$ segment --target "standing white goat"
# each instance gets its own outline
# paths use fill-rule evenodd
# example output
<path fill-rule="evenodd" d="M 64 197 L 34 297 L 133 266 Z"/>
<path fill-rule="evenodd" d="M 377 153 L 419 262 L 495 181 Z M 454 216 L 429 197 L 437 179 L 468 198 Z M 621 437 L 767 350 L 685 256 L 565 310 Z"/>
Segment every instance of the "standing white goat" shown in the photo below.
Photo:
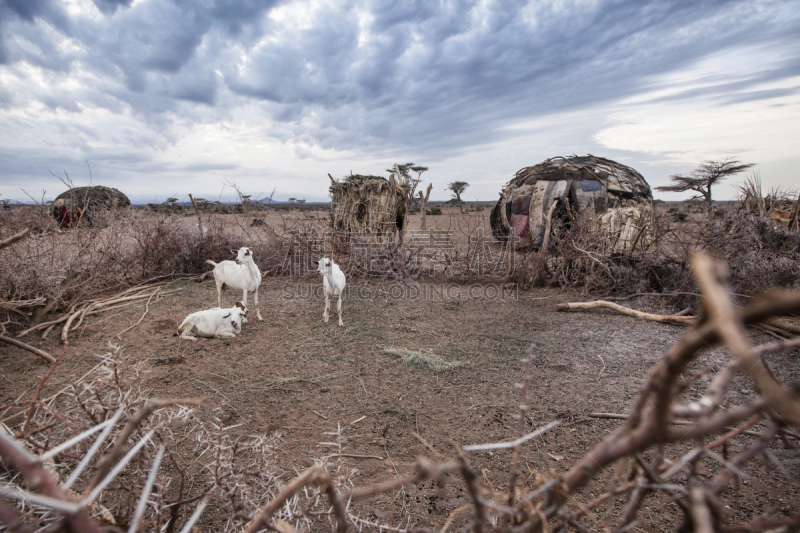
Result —
<path fill-rule="evenodd" d="M 241 332 L 242 325 L 247 322 L 246 317 L 247 311 L 245 305 L 240 301 L 234 307 L 226 309 L 217 308 L 195 312 L 186 317 L 178 328 L 177 334 L 182 338 L 196 341 L 197 337 L 212 338 L 232 338 Z"/>
<path fill-rule="evenodd" d="M 213 273 L 218 293 L 218 304 L 221 309 L 225 291 L 229 288 L 243 290 L 242 302 L 246 305 L 248 292 L 253 291 L 258 320 L 263 322 L 258 305 L 258 291 L 261 281 L 261 273 L 258 266 L 254 263 L 251 250 L 247 246 L 239 249 L 235 261 L 226 260 L 219 263 L 209 260 L 205 261 L 214 266 Z"/>
<path fill-rule="evenodd" d="M 339 326 L 343 328 L 342 313 L 342 298 L 346 283 L 346 278 L 340 267 L 328 258 L 323 257 L 318 263 L 318 272 L 323 275 L 323 286 L 325 298 L 325 307 L 323 317 L 324 322 L 327 323 L 329 319 L 330 299 L 330 295 L 338 296 L 337 308 L 339 320 Z"/>

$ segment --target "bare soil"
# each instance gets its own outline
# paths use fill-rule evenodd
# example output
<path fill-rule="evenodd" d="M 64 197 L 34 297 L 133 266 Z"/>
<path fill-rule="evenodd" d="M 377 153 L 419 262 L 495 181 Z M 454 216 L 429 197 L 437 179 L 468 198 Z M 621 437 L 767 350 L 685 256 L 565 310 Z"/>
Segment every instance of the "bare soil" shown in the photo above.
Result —
<path fill-rule="evenodd" d="M 438 460 L 455 456 L 457 445 L 488 443 L 516 437 L 523 363 L 526 350 L 532 346 L 533 362 L 526 433 L 557 419 L 562 425 L 523 446 L 523 484 L 536 487 L 536 471 L 545 476 L 562 473 L 622 422 L 586 416 L 595 412 L 627 413 L 646 374 L 686 328 L 639 320 L 606 312 L 553 313 L 552 305 L 577 299 L 576 295 L 543 289 L 502 295 L 497 286 L 426 283 L 416 286 L 351 280 L 351 298 L 343 303 L 345 328 L 336 327 L 335 302 L 330 323 L 322 322 L 321 280 L 314 278 L 265 278 L 260 290 L 261 312 L 266 321 L 258 322 L 250 299 L 249 323 L 236 339 L 190 342 L 173 336 L 180 321 L 191 312 L 217 305 L 214 282 L 177 281 L 169 286 L 180 290 L 151 303 L 142 323 L 118 339 L 116 335 L 140 319 L 144 311 L 143 302 L 110 315 L 93 317 L 70 338 L 66 359 L 46 385 L 44 398 L 73 382 L 96 365 L 107 344 L 123 344 L 129 357 L 145 361 L 153 398 L 207 397 L 201 412 L 223 407 L 225 425 L 237 425 L 238 434 L 278 433 L 282 436 L 276 467 L 287 479 L 319 458 L 336 452 L 321 443 L 340 426 L 347 439 L 345 453 L 376 458 L 344 458 L 346 464 L 359 470 L 354 480 L 360 486 L 412 473 L 418 455 Z M 467 501 L 460 481 L 453 479 L 443 484 L 421 483 L 353 505 L 362 517 L 394 526 L 440 528 L 452 511 Z M 750 478 L 724 491 L 730 517 L 739 521 L 773 508 L 796 509 L 798 491 L 764 460 L 758 457 L 745 469 Z M 5 404 L 34 389 L 47 367 L 31 354 L 7 345 L 0 345 L 0 402 Z M 510 452 L 496 451 L 469 454 L 473 466 L 482 469 L 484 483 L 503 491 L 507 482 Z M 676 530 L 682 518 L 675 505 L 661 498 L 644 505 L 639 531 Z M 435 354 L 463 366 L 439 375 L 404 362 L 382 349 L 395 347 Z M 785 380 L 800 378 L 795 352 L 773 356 L 769 364 Z M 24 340 L 55 355 L 62 350 L 56 330 L 46 341 L 33 334 Z M 695 368 L 723 365 L 729 355 L 720 349 L 710 349 Z M 578 502 L 587 502 L 602 492 L 610 472 L 580 493 Z M 203 531 L 213 531 L 213 509 L 204 518 Z M 704 475 L 713 476 L 719 464 L 703 463 Z M 665 452 L 674 459 L 688 448 L 677 446 Z M 229 290 L 225 303 L 233 304 L 242 294 Z M 729 455 L 750 441 L 746 437 L 728 451 Z M 750 385 L 740 382 L 742 395 Z M 428 297 L 408 298 L 411 293 Z"/>

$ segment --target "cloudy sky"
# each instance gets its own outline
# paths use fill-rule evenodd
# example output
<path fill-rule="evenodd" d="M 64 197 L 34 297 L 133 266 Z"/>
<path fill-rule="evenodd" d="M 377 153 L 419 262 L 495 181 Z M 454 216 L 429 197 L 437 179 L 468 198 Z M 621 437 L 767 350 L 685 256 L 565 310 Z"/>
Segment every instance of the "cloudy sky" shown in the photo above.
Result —
<path fill-rule="evenodd" d="M 671 174 L 686 173 L 705 160 L 732 157 L 756 166 L 766 187 L 800 188 L 800 10 L 793 1 L 598 0 L 522 1 L 357 0 L 336 2 L 260 0 L 0 0 L 0 198 L 30 202 L 27 196 L 51 199 L 65 189 L 55 174 L 81 185 L 92 183 L 118 187 L 138 203 L 160 202 L 171 196 L 232 200 L 234 183 L 256 198 L 276 189 L 275 198 L 302 197 L 310 201 L 327 199 L 328 173 L 338 178 L 350 173 L 381 174 L 393 163 L 414 162 L 431 168 L 422 178 L 434 183 L 433 199 L 447 199 L 446 184 L 457 179 L 471 183 L 467 199 L 493 200 L 515 171 L 553 156 L 589 153 L 614 159 L 638 169 L 653 186 L 666 184 Z M 718 199 L 734 198 L 736 190 L 729 184 L 715 192 Z"/>

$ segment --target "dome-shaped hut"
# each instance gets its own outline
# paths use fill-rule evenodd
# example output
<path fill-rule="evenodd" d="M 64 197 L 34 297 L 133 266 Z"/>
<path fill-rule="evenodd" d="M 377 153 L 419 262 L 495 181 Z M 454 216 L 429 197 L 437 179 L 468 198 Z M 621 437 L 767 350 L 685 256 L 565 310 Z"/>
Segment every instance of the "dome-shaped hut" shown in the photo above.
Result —
<path fill-rule="evenodd" d="M 53 216 L 65 227 L 73 225 L 83 216 L 87 216 L 89 223 L 93 214 L 96 209 L 115 209 L 129 207 L 131 203 L 128 197 L 118 189 L 98 185 L 94 186 L 72 188 L 57 196 L 51 205 Z"/>
<path fill-rule="evenodd" d="M 533 166 L 520 169 L 502 191 L 498 202 L 491 214 L 491 224 L 494 235 L 498 237 L 507 237 L 513 231 L 515 236 L 530 240 L 531 245 L 536 248 L 541 244 L 549 217 L 562 217 L 568 214 L 598 215 L 601 228 L 605 229 L 609 252 L 629 249 L 644 229 L 649 226 L 652 215 L 652 191 L 644 178 L 636 170 L 611 160 L 590 155 L 573 157 L 555 157 Z"/>

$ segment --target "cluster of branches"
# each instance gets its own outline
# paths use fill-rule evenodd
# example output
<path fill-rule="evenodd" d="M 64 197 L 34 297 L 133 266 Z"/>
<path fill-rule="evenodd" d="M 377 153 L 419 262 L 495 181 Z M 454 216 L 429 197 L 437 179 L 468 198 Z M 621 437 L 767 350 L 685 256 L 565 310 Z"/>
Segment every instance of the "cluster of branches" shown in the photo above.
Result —
<path fill-rule="evenodd" d="M 251 228 L 238 220 L 233 224 L 223 216 L 204 214 L 197 224 L 183 217 L 177 218 L 162 214 L 134 213 L 110 217 L 106 225 L 83 226 L 63 232 L 48 214 L 31 208 L 17 210 L 12 214 L 0 213 L 1 238 L 0 255 L 0 330 L 23 330 L 47 322 L 64 319 L 67 314 L 105 296 L 161 279 L 195 276 L 208 270 L 207 259 L 221 260 L 230 258 L 231 251 L 246 245 L 253 248 L 262 270 L 273 271 L 280 266 L 284 252 L 278 229 L 267 225 Z"/>
<path fill-rule="evenodd" d="M 361 518 L 351 503 L 424 480 L 461 480 L 469 502 L 452 512 L 441 531 L 461 520 L 468 531 L 530 532 L 595 529 L 622 532 L 637 526 L 646 502 L 665 496 L 679 510 L 683 531 L 723 532 L 744 531 L 753 532 L 800 527 L 800 514 L 768 512 L 738 524 L 727 511 L 725 490 L 735 478 L 746 476 L 746 463 L 763 454 L 787 484 L 794 481 L 790 470 L 800 452 L 794 428 L 800 427 L 800 382 L 782 383 L 769 368 L 768 354 L 800 347 L 798 339 L 757 346 L 751 344 L 746 329 L 768 318 L 800 311 L 800 293 L 773 293 L 741 309 L 735 306 L 725 280 L 725 266 L 703 253 L 693 257 L 693 270 L 704 297 L 702 311 L 691 330 L 672 346 L 648 376 L 622 425 L 561 474 L 540 474 L 533 489 L 520 482 L 520 451 L 527 442 L 560 424 L 557 420 L 523 435 L 527 419 L 532 347 L 524 361 L 517 440 L 464 447 L 455 460 L 437 464 L 419 458 L 415 474 L 361 487 L 352 484 L 353 472 L 321 461 L 282 486 L 270 469 L 272 441 L 242 443 L 228 436 L 220 418 L 206 428 L 186 407 L 191 400 L 157 401 L 144 399 L 134 367 L 124 367 L 117 351 L 106 356 L 101 377 L 86 386 L 72 388 L 62 403 L 38 399 L 41 384 L 15 431 L 0 432 L 0 451 L 4 467 L 4 484 L 0 488 L 0 519 L 12 531 L 29 531 L 29 524 L 60 522 L 70 531 L 100 531 L 88 510 L 102 517 L 117 512 L 110 518 L 134 531 L 145 523 L 157 530 L 173 531 L 180 520 L 188 532 L 213 497 L 225 518 L 216 517 L 218 530 L 242 529 L 253 533 L 265 528 L 285 532 L 312 527 L 313 520 L 325 520 L 339 533 L 351 528 L 407 531 Z M 467 455 L 488 450 L 504 450 L 511 454 L 506 486 L 498 490 L 481 482 Z M 177 457 L 171 426 L 188 423 L 208 463 L 199 473 L 205 483 L 191 483 L 187 467 Z M 690 375 L 688 371 L 703 350 L 720 342 L 731 352 L 730 360 L 718 369 L 704 368 Z M 613 464 L 616 473 L 600 495 L 581 503 L 578 493 Z M 697 474 L 699 461 L 718 462 L 717 474 L 709 479 Z M 731 390 L 737 377 L 750 381 L 753 392 L 743 397 Z M 332 442 L 319 443 L 337 448 L 329 458 L 342 456 L 344 438 L 338 429 Z M 179 478 L 169 480 L 159 463 L 167 456 Z M 677 460 L 667 459 L 672 445 L 690 448 Z M 188 519 L 175 509 L 201 501 Z M 134 472 L 122 481 L 116 477 L 125 465 Z M 621 512 L 596 513 L 597 507 L 613 508 L 620 503 Z M 92 434 L 101 432 L 92 446 L 83 444 Z M 112 431 L 116 435 L 111 446 L 102 445 Z M 49 460 L 57 460 L 54 470 L 44 468 Z M 79 498 L 69 497 L 70 490 L 81 490 Z"/>
<path fill-rule="evenodd" d="M 800 234 L 785 227 L 771 219 L 731 210 L 720 210 L 712 216 L 701 216 L 688 222 L 674 216 L 683 214 L 683 207 L 676 207 L 674 213 L 656 210 L 649 226 L 629 249 L 611 253 L 608 249 L 597 218 L 568 211 L 565 217 L 552 225 L 548 235 L 550 245 L 547 251 L 517 251 L 512 279 L 524 287 L 548 285 L 576 289 L 585 294 L 612 295 L 622 298 L 653 294 L 668 296 L 670 306 L 680 308 L 697 307 L 699 300 L 697 284 L 691 273 L 691 256 L 697 250 L 705 250 L 729 264 L 730 283 L 737 298 L 749 298 L 773 287 L 800 288 Z"/>

